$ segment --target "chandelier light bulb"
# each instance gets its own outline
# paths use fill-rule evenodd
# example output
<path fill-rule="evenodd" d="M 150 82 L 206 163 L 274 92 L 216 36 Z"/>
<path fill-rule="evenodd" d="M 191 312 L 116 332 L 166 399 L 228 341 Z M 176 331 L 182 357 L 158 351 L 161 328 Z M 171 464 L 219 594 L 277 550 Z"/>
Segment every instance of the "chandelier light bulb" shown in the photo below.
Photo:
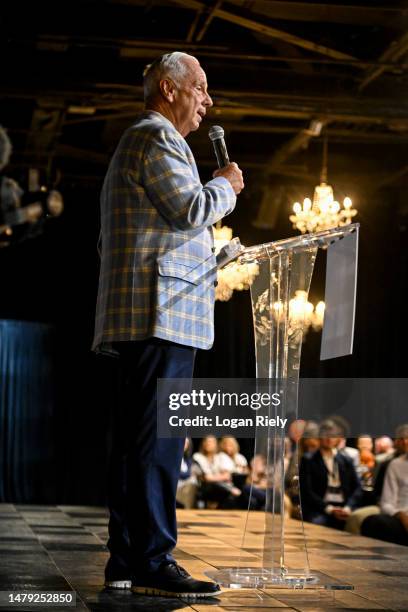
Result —
<path fill-rule="evenodd" d="M 325 307 L 325 302 L 323 301 L 319 301 L 315 308 L 315 311 L 319 316 L 323 316 L 324 315 Z"/>
<path fill-rule="evenodd" d="M 343 201 L 343 205 L 346 210 L 351 209 L 352 205 L 352 201 L 350 197 L 345 197 Z"/>
<path fill-rule="evenodd" d="M 293 206 L 293 211 L 296 213 L 294 214 L 299 214 L 302 210 L 301 204 L 299 202 L 295 202 Z"/>
<path fill-rule="evenodd" d="M 330 200 L 325 200 L 327 201 L 321 201 L 320 204 L 320 209 L 321 213 L 325 214 L 328 212 L 330 204 Z"/>
<path fill-rule="evenodd" d="M 310 198 L 305 198 L 303 202 L 303 208 L 304 212 L 308 212 L 311 210 L 312 206 L 312 202 Z"/>
<path fill-rule="evenodd" d="M 312 303 L 308 301 L 305 304 L 305 313 L 308 317 L 309 316 L 313 313 L 314 308 Z"/>

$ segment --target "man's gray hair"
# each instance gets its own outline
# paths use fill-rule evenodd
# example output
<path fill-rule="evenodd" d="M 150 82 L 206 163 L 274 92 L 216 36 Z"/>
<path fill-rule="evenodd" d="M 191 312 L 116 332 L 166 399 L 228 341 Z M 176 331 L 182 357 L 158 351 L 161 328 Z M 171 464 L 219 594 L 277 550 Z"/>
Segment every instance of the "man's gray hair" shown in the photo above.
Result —
<path fill-rule="evenodd" d="M 400 425 L 396 428 L 395 435 L 396 438 L 407 438 L 408 436 L 408 424 L 404 424 Z"/>
<path fill-rule="evenodd" d="M 144 98 L 147 103 L 155 98 L 159 93 L 159 84 L 161 80 L 167 77 L 172 79 L 177 86 L 180 86 L 183 80 L 187 75 L 189 71 L 189 67 L 184 60 L 194 57 L 183 52 L 175 52 L 165 54 L 158 58 L 151 64 L 147 65 L 143 73 L 144 81 Z"/>

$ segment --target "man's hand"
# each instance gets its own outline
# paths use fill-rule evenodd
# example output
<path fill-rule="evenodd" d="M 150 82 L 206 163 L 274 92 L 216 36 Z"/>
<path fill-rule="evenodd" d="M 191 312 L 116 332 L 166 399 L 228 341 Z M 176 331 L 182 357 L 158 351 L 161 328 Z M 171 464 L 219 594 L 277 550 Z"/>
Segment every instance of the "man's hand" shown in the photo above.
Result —
<path fill-rule="evenodd" d="M 213 178 L 221 176 L 227 179 L 230 183 L 236 195 L 240 193 L 244 187 L 243 176 L 241 171 L 236 163 L 233 162 L 222 168 L 215 170 L 213 174 Z"/>
<path fill-rule="evenodd" d="M 336 519 L 345 521 L 350 516 L 351 512 L 348 508 L 344 507 L 336 507 L 334 508 L 333 509 L 332 514 Z"/>
<path fill-rule="evenodd" d="M 408 532 L 408 512 L 405 512 L 401 511 L 397 513 L 396 512 L 395 517 L 399 519 L 402 524 L 407 532 Z"/>

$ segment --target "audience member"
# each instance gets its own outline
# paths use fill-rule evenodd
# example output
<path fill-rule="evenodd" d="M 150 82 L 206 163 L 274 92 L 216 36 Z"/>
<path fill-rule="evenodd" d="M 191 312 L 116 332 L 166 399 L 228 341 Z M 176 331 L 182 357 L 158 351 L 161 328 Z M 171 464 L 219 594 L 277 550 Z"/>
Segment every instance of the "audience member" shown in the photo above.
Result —
<path fill-rule="evenodd" d="M 219 448 L 219 458 L 221 465 L 225 470 L 235 474 L 248 474 L 249 470 L 248 467 L 248 463 L 245 457 L 239 453 L 240 447 L 235 437 L 224 437 L 220 439 Z"/>
<path fill-rule="evenodd" d="M 362 495 L 362 491 L 356 471 L 350 458 L 336 449 L 343 435 L 343 431 L 334 420 L 327 420 L 322 423 L 319 430 L 320 442 L 320 448 L 312 454 L 305 454 L 302 458 L 300 466 L 300 481 L 303 515 L 305 520 L 317 524 L 343 529 L 345 522 L 351 511 L 359 505 Z"/>
<path fill-rule="evenodd" d="M 335 423 L 341 433 L 337 447 L 338 452 L 343 454 L 351 459 L 358 475 L 359 475 L 360 471 L 360 454 L 358 449 L 347 445 L 347 438 L 350 432 L 350 425 L 346 419 L 338 415 L 333 415 L 330 419 Z"/>
<path fill-rule="evenodd" d="M 373 490 L 374 475 L 374 471 L 376 463 L 374 454 L 369 450 L 364 448 L 360 450 L 360 471 L 359 473 L 361 480 L 363 490 L 370 492 Z"/>
<path fill-rule="evenodd" d="M 405 433 L 405 426 L 403 425 L 396 428 L 394 447 L 392 452 L 388 454 L 387 458 L 382 461 L 376 468 L 374 478 L 375 476 L 374 487 L 374 494 L 377 502 L 379 505 L 382 494 L 385 476 L 388 467 L 393 459 L 403 455 L 405 451 L 405 446 L 403 434 Z"/>
<path fill-rule="evenodd" d="M 363 522 L 361 528 L 361 534 L 394 543 L 408 545 L 408 424 L 398 427 L 397 434 L 401 442 L 400 448 L 403 450 L 403 454 L 391 460 L 386 470 L 382 494 L 380 502 L 381 514 L 369 516 Z"/>
<path fill-rule="evenodd" d="M 234 498 L 241 496 L 241 491 L 233 485 L 232 478 L 232 472 L 226 469 L 218 450 L 217 439 L 213 436 L 207 436 L 200 441 L 199 452 L 193 454 L 193 459 L 199 469 L 198 473 L 201 486 L 200 491 L 203 500 L 212 504 L 216 504 L 216 507 L 229 507 L 233 506 Z"/>
<path fill-rule="evenodd" d="M 364 520 L 370 516 L 380 514 L 380 503 L 386 471 L 392 459 L 399 456 L 404 453 L 404 447 L 405 449 L 403 438 L 399 437 L 403 430 L 399 426 L 396 431 L 395 447 L 392 453 L 388 454 L 388 458 L 379 464 L 374 472 L 374 481 L 372 495 L 372 502 L 369 504 L 352 512 L 351 516 L 347 519 L 345 529 L 348 533 L 361 534 L 361 526 Z"/>
<path fill-rule="evenodd" d="M 319 434 L 319 426 L 317 422 L 311 421 L 307 421 L 305 427 L 302 437 L 299 442 L 299 459 L 306 453 L 312 453 L 319 449 L 320 445 Z"/>
<path fill-rule="evenodd" d="M 319 435 L 319 424 L 313 421 L 304 422 L 303 431 L 296 447 L 290 458 L 289 464 L 285 468 L 285 494 L 287 498 L 285 501 L 286 506 L 294 518 L 301 518 L 300 498 L 299 487 L 299 464 L 303 455 L 312 453 L 319 449 L 320 444 Z"/>
<path fill-rule="evenodd" d="M 387 460 L 394 455 L 394 446 L 393 441 L 390 437 L 386 436 L 381 436 L 375 440 L 374 446 L 375 452 L 376 465 L 375 474 L 378 470 L 378 469 L 382 462 Z"/>
<path fill-rule="evenodd" d="M 364 450 L 369 450 L 367 451 L 371 452 L 373 451 L 374 445 L 373 438 L 367 434 L 363 434 L 358 437 L 356 446 L 360 453 Z"/>
<path fill-rule="evenodd" d="M 347 439 L 342 435 L 339 439 L 339 443 L 337 447 L 338 452 L 349 458 L 352 462 L 357 474 L 359 474 L 361 465 L 360 460 L 360 454 L 358 449 L 347 445 Z"/>

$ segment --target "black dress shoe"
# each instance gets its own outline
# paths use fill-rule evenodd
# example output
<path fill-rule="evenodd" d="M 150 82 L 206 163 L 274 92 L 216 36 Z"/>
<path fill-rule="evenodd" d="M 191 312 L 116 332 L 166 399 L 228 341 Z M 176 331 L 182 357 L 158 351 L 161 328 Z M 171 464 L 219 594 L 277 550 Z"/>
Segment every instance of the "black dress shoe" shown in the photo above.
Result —
<path fill-rule="evenodd" d="M 133 582 L 132 591 L 138 594 L 178 598 L 212 597 L 221 593 L 220 587 L 215 583 L 207 581 L 196 580 L 185 570 L 174 562 L 162 565 L 157 572 L 137 577 Z"/>

